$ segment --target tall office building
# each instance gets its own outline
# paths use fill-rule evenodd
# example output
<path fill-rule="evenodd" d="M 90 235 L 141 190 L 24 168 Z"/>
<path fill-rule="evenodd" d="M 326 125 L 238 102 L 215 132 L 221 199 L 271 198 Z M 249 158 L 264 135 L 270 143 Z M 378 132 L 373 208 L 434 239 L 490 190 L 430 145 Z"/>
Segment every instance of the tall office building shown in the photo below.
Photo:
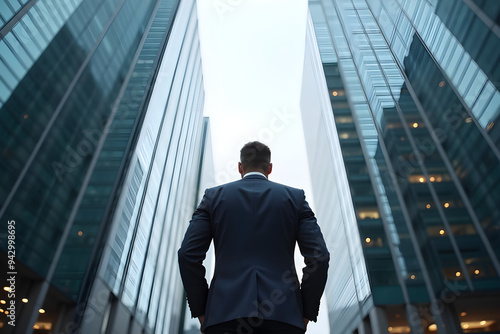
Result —
<path fill-rule="evenodd" d="M 175 333 L 182 327 L 184 301 L 182 285 L 176 269 L 176 251 L 190 216 L 197 203 L 202 166 L 206 152 L 208 122 L 202 116 L 204 97 L 195 1 L 161 0 L 20 0 L 0 2 L 0 141 L 1 145 L 0 202 L 0 252 L 2 260 L 0 302 L 0 332 L 8 333 Z M 8 308 L 15 301 L 15 310 Z"/>
<path fill-rule="evenodd" d="M 326 221 L 325 233 L 332 252 L 330 276 L 326 291 L 332 333 L 498 333 L 500 329 L 500 138 L 500 32 L 500 2 L 482 0 L 309 0 L 311 18 L 307 32 L 302 99 L 304 127 L 309 153 L 318 218 Z"/>

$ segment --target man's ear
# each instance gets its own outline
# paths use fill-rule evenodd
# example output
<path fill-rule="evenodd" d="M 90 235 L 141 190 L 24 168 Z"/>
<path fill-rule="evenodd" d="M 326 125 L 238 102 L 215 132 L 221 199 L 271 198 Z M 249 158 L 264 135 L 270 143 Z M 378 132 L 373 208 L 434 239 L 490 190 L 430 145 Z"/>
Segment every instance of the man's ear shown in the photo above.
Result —
<path fill-rule="evenodd" d="M 238 162 L 238 172 L 242 175 L 243 175 L 243 171 L 242 164 L 241 162 Z"/>
<path fill-rule="evenodd" d="M 272 163 L 269 164 L 268 173 L 266 174 L 271 174 L 272 170 Z"/>

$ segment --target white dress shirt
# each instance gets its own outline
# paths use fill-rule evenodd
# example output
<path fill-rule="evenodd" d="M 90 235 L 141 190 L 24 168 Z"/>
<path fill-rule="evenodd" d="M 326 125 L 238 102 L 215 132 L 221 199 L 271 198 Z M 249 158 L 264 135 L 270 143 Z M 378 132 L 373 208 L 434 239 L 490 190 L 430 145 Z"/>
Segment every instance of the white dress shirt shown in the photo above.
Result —
<path fill-rule="evenodd" d="M 259 172 L 249 172 L 245 174 L 244 177 L 252 175 L 259 175 L 263 176 L 267 178 L 263 173 Z"/>

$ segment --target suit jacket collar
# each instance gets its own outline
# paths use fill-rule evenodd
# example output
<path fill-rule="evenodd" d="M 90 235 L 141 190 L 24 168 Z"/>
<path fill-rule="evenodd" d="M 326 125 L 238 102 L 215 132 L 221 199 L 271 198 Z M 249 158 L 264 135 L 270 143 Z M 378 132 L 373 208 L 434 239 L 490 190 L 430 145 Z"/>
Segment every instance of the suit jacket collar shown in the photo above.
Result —
<path fill-rule="evenodd" d="M 248 175 L 243 178 L 244 179 L 261 179 L 268 180 L 265 176 L 256 174 L 251 174 L 253 175 Z"/>
<path fill-rule="evenodd" d="M 265 176 L 262 172 L 255 171 L 251 171 L 253 172 L 249 172 L 244 175 L 244 177 L 246 177 L 252 175 L 258 175 L 266 177 Z"/>

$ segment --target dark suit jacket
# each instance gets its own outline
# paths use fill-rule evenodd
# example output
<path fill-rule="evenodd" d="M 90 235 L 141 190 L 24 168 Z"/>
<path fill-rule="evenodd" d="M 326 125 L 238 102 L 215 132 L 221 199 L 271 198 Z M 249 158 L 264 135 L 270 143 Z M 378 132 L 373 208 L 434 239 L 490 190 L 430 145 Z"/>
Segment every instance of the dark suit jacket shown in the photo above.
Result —
<path fill-rule="evenodd" d="M 284 322 L 304 329 L 303 317 L 316 321 L 320 300 L 327 278 L 329 254 L 316 219 L 305 198 L 304 191 L 269 181 L 264 176 L 250 175 L 240 180 L 213 188 L 207 189 L 199 206 L 193 215 L 178 254 L 181 275 L 193 318 L 205 314 L 204 328 L 219 323 L 239 318 L 256 317 Z M 214 240 L 216 262 L 214 276 L 209 290 L 205 277 L 205 269 L 202 264 L 212 239 Z M 307 265 L 303 270 L 302 284 L 298 280 L 294 264 L 294 249 L 297 242 Z"/>

